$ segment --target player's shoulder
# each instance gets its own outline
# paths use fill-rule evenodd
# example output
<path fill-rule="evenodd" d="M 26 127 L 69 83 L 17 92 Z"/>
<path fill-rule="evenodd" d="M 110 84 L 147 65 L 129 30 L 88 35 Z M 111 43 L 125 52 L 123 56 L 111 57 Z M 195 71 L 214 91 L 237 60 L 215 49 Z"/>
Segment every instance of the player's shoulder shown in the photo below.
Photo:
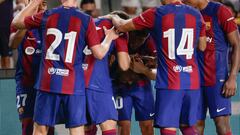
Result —
<path fill-rule="evenodd" d="M 218 2 L 211 1 L 208 3 L 210 7 L 217 7 L 224 6 L 222 3 Z"/>
<path fill-rule="evenodd" d="M 217 9 L 217 13 L 221 15 L 222 14 L 227 14 L 227 12 L 231 12 L 228 7 L 221 3 L 215 2 L 215 5 Z"/>
<path fill-rule="evenodd" d="M 113 25 L 111 20 L 106 18 L 96 18 L 94 19 L 95 25 L 100 27 L 105 26 L 107 28 L 111 28 Z"/>
<path fill-rule="evenodd" d="M 185 4 L 168 4 L 166 5 L 165 5 L 157 7 L 157 10 L 163 13 L 177 13 L 175 12 L 180 13 L 181 11 L 181 13 L 185 12 L 187 13 L 196 14 L 200 15 L 199 9 L 198 11 L 197 9 Z"/>
<path fill-rule="evenodd" d="M 219 9 L 221 8 L 219 7 L 223 7 L 225 6 L 221 3 L 217 2 L 209 1 L 207 7 L 204 9 L 200 11 L 203 13 L 212 15 L 210 14 L 214 15 L 217 14 Z"/>

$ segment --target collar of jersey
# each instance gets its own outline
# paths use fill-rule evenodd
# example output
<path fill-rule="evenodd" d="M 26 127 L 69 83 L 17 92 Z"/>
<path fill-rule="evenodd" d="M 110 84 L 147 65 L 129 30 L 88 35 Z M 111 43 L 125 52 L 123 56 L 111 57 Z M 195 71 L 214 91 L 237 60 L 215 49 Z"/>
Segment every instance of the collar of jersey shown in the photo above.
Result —
<path fill-rule="evenodd" d="M 71 9 L 69 8 L 74 8 L 74 9 L 78 7 L 76 7 L 64 6 L 62 4 L 62 8 Z"/>

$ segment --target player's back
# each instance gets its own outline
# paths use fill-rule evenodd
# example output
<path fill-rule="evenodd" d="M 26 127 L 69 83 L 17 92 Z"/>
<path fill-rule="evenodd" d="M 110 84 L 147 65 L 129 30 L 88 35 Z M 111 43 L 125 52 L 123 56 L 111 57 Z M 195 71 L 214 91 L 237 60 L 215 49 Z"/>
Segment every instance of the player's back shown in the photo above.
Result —
<path fill-rule="evenodd" d="M 157 45 L 158 59 L 158 72 L 157 77 L 156 88 L 163 89 L 177 89 L 175 90 L 184 89 L 199 89 L 199 72 L 198 67 L 196 50 L 198 42 L 203 25 L 202 18 L 200 12 L 193 8 L 189 6 L 178 3 L 170 4 L 156 8 L 155 15 L 155 22 L 151 33 Z"/>
<path fill-rule="evenodd" d="M 84 50 L 84 53 L 85 55 L 83 69 L 84 67 L 85 84 L 86 88 L 93 90 L 100 91 L 109 92 L 111 93 L 112 92 L 111 85 L 111 81 L 109 76 L 108 55 L 113 49 L 114 47 L 113 42 L 110 47 L 110 49 L 107 54 L 103 59 L 99 60 L 94 57 L 91 51 L 87 49 L 87 46 Z M 104 31 L 103 29 L 104 25 L 107 29 L 109 29 L 113 27 L 111 20 L 107 19 L 97 19 L 93 20 L 95 21 L 96 28 L 100 41 L 102 41 L 105 37 Z"/>
<path fill-rule="evenodd" d="M 100 91 L 106 93 L 112 93 L 112 86 L 111 79 L 109 73 L 109 59 L 108 59 L 111 53 L 115 53 L 115 54 L 122 51 L 127 52 L 127 35 L 125 34 L 120 37 L 112 42 L 109 50 L 103 59 L 99 60 L 95 58 L 94 58 L 93 54 L 85 49 L 84 50 L 85 55 L 86 55 L 84 59 L 84 70 L 85 82 L 86 88 L 97 91 Z M 105 37 L 105 33 L 104 32 L 103 27 L 107 27 L 105 28 L 110 29 L 113 27 L 112 21 L 108 19 L 104 19 L 102 18 L 100 19 L 95 19 L 95 22 L 96 28 L 100 41 L 103 41 Z"/>
<path fill-rule="evenodd" d="M 41 26 L 43 45 L 43 53 L 40 68 L 38 81 L 35 88 L 45 91 L 57 93 L 70 94 L 80 94 L 84 93 L 84 82 L 82 66 L 83 54 L 83 48 L 88 44 L 85 39 L 89 36 L 88 29 L 90 22 L 92 19 L 91 17 L 79 11 L 78 8 L 70 7 L 64 7 L 63 6 L 44 12 L 42 18 Z"/>

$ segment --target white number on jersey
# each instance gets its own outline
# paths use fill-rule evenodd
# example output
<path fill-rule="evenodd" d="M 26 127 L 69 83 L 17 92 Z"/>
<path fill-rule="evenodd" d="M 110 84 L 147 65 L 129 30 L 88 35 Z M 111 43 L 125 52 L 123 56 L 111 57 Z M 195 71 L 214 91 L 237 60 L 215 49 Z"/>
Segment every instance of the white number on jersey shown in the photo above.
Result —
<path fill-rule="evenodd" d="M 118 109 L 122 109 L 123 107 L 123 98 L 121 96 L 117 96 L 115 100 L 115 108 Z M 113 100 L 114 100 L 114 99 L 113 98 Z"/>
<path fill-rule="evenodd" d="M 55 28 L 49 28 L 47 31 L 47 35 L 54 35 L 55 37 L 55 39 L 47 50 L 45 59 L 57 61 L 60 61 L 60 55 L 58 54 L 54 54 L 54 50 L 58 47 L 63 39 L 63 35 L 61 31 Z M 64 39 L 67 40 L 68 40 L 66 55 L 65 62 L 68 63 L 72 63 L 74 48 L 76 38 L 77 34 L 77 32 L 73 31 L 70 32 L 65 34 Z"/>
<path fill-rule="evenodd" d="M 17 96 L 17 108 L 21 107 L 22 105 L 24 107 L 26 104 L 27 94 L 21 94 Z M 22 101 L 21 99 L 22 97 Z"/>
<path fill-rule="evenodd" d="M 193 51 L 194 53 L 193 43 L 194 33 L 193 29 L 189 28 L 184 28 L 182 31 L 182 36 L 179 45 L 177 49 L 177 55 L 186 55 L 186 59 L 192 59 Z M 175 52 L 175 29 L 170 29 L 164 32 L 164 38 L 168 38 L 168 51 L 169 59 L 176 59 Z M 187 43 L 187 48 L 185 48 L 185 44 Z"/>

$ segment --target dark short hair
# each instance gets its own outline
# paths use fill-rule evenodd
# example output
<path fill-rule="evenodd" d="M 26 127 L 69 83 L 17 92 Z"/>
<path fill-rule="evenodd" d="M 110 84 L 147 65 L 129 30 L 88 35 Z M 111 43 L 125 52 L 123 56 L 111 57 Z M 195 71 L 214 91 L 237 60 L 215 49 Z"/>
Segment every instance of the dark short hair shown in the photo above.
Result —
<path fill-rule="evenodd" d="M 90 3 L 91 4 L 95 4 L 95 0 L 82 0 L 80 4 L 80 8 L 81 7 L 85 4 L 89 4 Z"/>
<path fill-rule="evenodd" d="M 117 10 L 118 11 L 114 11 L 109 14 L 117 15 L 121 18 L 125 20 L 130 19 L 130 17 L 127 13 L 123 11 Z"/>
<path fill-rule="evenodd" d="M 147 37 L 149 35 L 149 31 L 147 30 L 136 30 L 129 32 L 132 36 L 133 33 L 134 36 L 139 37 Z"/>

